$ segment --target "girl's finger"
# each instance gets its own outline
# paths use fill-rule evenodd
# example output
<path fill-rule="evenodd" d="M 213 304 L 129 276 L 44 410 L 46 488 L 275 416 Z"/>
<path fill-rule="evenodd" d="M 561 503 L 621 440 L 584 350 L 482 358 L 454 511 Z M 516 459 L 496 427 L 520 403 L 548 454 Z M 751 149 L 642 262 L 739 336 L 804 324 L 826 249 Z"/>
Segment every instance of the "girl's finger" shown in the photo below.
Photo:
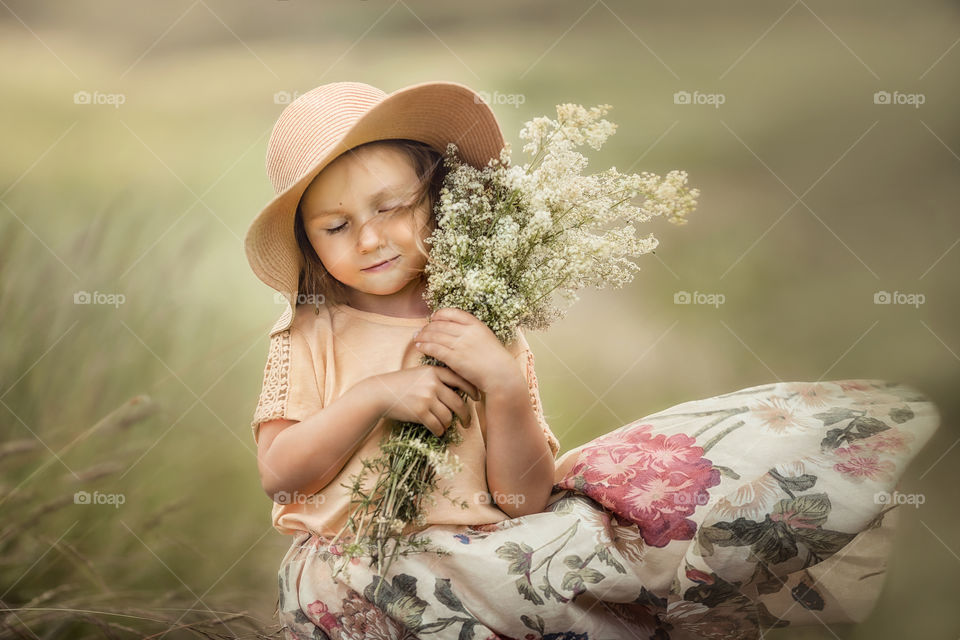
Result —
<path fill-rule="evenodd" d="M 456 392 L 448 386 L 444 385 L 439 394 L 440 399 L 445 405 L 449 409 L 456 413 L 460 418 L 461 423 L 465 426 L 469 426 L 471 419 L 471 415 L 466 404 Z"/>
<path fill-rule="evenodd" d="M 431 404 L 430 412 L 439 424 L 439 427 L 434 429 L 434 433 L 440 438 L 446 430 L 451 425 L 453 414 L 442 402 L 437 401 Z"/>
<path fill-rule="evenodd" d="M 470 397 L 476 401 L 480 401 L 480 395 L 477 387 L 448 367 L 437 367 L 437 374 L 441 381 L 448 385 L 459 389 L 464 392 Z"/>

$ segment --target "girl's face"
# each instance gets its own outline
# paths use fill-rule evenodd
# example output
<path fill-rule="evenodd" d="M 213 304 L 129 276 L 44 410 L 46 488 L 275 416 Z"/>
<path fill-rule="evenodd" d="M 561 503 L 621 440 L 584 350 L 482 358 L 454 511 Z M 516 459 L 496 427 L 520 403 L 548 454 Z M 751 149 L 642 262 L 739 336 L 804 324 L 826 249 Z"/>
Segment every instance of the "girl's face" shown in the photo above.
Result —
<path fill-rule="evenodd" d="M 348 304 L 373 311 L 384 308 L 385 301 L 395 311 L 422 309 L 426 306 L 421 297 L 421 275 L 427 258 L 418 251 L 416 240 L 422 241 L 431 235 L 429 201 L 425 198 L 418 208 L 405 210 L 401 207 L 412 205 L 417 196 L 418 176 L 408 157 L 402 151 L 383 144 L 371 144 L 342 154 L 320 172 L 305 191 L 301 203 L 303 222 L 307 237 L 327 271 L 347 287 Z M 380 268 L 370 268 L 386 261 Z"/>

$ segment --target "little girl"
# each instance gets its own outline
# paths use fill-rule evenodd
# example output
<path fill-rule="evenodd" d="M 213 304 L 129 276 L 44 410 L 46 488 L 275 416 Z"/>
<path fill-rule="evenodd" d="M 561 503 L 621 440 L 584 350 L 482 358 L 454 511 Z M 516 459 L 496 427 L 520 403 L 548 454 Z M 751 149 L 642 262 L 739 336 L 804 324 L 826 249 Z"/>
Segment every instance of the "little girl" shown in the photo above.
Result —
<path fill-rule="evenodd" d="M 246 235 L 246 254 L 257 276 L 284 297 L 285 310 L 272 329 L 263 385 L 252 423 L 262 487 L 273 502 L 273 526 L 294 539 L 280 566 L 278 614 L 287 638 L 577 638 L 755 638 L 767 627 L 858 621 L 868 616 L 880 593 L 898 502 L 894 489 L 906 466 L 940 424 L 935 406 L 911 387 L 879 380 L 775 383 L 677 405 L 618 428 L 556 458 L 561 445 L 543 415 L 531 349 L 521 332 L 506 346 L 470 312 L 448 308 L 431 313 L 424 299 L 428 239 L 436 224 L 432 211 L 445 173 L 440 153 L 454 141 L 463 159 L 479 168 L 498 155 L 504 140 L 494 115 L 479 95 L 463 85 L 446 82 L 421 83 L 388 94 L 364 83 L 340 82 L 320 86 L 296 98 L 281 114 L 268 144 L 267 170 L 277 195 L 256 217 Z M 341 546 L 331 542 L 351 513 L 350 485 L 395 421 L 419 422 L 440 437 L 458 416 L 464 439 L 449 450 L 462 462 L 460 472 L 439 481 L 436 494 L 424 502 L 427 524 L 405 530 L 428 538 L 434 550 L 398 557 L 382 577 L 358 559 L 334 579 L 331 574 Z M 418 364 L 423 353 L 441 359 L 449 368 Z"/>

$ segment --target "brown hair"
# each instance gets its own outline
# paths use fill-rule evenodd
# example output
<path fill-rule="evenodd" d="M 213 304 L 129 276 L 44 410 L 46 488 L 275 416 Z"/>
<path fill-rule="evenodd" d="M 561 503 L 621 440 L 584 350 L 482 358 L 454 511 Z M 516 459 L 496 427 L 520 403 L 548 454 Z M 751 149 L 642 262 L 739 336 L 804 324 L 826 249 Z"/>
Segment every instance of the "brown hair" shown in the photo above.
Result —
<path fill-rule="evenodd" d="M 386 145 L 406 154 L 418 177 L 418 184 L 413 205 L 398 210 L 398 214 L 414 212 L 427 198 L 429 209 L 428 226 L 433 231 L 436 223 L 434 209 L 447 171 L 441 154 L 432 147 L 422 142 L 406 139 L 387 139 L 367 143 L 354 147 L 351 151 L 372 145 Z M 298 295 L 298 304 L 312 302 L 319 309 L 320 300 L 335 305 L 346 304 L 346 286 L 331 276 L 320 260 L 309 240 L 304 227 L 301 201 L 298 205 L 294 223 L 296 240 L 302 254 L 304 265 L 299 274 Z M 427 256 L 427 249 L 422 245 L 418 232 L 414 236 L 420 253 Z"/>

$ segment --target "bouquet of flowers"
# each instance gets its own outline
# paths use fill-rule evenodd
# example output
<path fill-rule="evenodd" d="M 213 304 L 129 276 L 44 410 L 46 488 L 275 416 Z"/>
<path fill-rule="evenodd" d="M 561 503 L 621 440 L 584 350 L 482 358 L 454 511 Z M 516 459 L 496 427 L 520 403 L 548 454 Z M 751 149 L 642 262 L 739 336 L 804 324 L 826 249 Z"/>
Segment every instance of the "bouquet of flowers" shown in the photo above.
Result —
<path fill-rule="evenodd" d="M 512 165 L 509 144 L 481 170 L 459 160 L 456 145 L 449 144 L 443 159 L 448 172 L 435 207 L 437 228 L 426 242 L 432 246 L 427 265 L 427 302 L 432 310 L 451 306 L 473 313 L 506 345 L 514 339 L 516 328 L 542 330 L 565 314 L 552 295 L 559 294 L 569 302 L 577 300 L 576 290 L 589 285 L 619 287 L 632 280 L 632 272 L 640 268 L 629 259 L 651 252 L 659 245 L 652 233 L 637 238 L 635 225 L 661 215 L 679 226 L 696 207 L 699 190 L 686 187 L 687 173 L 673 170 L 663 178 L 652 173 L 622 174 L 614 167 L 589 175 L 581 175 L 588 162 L 576 149 L 586 144 L 598 151 L 617 126 L 604 118 L 611 105 L 601 105 L 588 109 L 576 104 L 557 105 L 557 118 L 538 117 L 524 124 L 519 136 L 532 160 L 522 165 Z M 427 550 L 417 535 L 403 535 L 409 526 L 424 525 L 423 498 L 434 502 L 437 476 L 450 477 L 460 469 L 459 459 L 450 460 L 448 446 L 462 442 L 455 413 L 453 425 L 439 438 L 421 424 L 399 422 L 381 445 L 382 456 L 363 463 L 363 470 L 351 485 L 353 512 L 331 544 L 341 561 L 334 576 L 352 559 L 366 555 L 384 576 L 395 555 Z M 333 545 L 349 527 L 354 541 L 339 548 Z M 375 485 L 366 492 L 364 482 L 368 470 L 376 475 Z M 423 355 L 421 363 L 445 366 L 437 359 Z"/>

